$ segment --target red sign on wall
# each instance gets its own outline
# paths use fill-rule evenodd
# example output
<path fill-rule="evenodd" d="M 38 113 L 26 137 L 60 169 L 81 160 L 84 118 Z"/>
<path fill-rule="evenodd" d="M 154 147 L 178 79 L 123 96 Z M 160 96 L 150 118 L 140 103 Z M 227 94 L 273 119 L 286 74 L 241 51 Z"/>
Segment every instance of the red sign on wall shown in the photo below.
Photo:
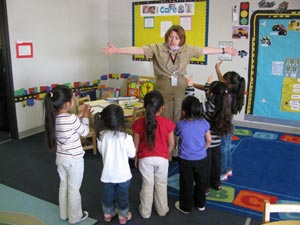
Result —
<path fill-rule="evenodd" d="M 17 42 L 16 45 L 16 58 L 33 58 L 33 46 L 32 42 Z"/>

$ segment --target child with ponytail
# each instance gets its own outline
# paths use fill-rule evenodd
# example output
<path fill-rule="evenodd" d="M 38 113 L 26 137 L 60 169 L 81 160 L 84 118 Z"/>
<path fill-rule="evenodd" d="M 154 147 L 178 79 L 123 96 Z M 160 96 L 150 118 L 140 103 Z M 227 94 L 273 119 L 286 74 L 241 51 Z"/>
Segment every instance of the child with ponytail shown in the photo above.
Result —
<path fill-rule="evenodd" d="M 233 115 L 237 114 L 241 111 L 244 104 L 245 86 L 245 79 L 238 74 L 234 71 L 228 71 L 223 75 L 220 70 L 220 66 L 223 62 L 221 59 L 215 66 L 219 81 L 223 82 L 227 85 L 231 99 L 231 111 Z M 233 176 L 232 169 L 232 163 L 231 144 L 232 134 L 234 131 L 234 127 L 231 133 L 227 134 L 222 137 L 221 146 L 221 152 L 222 156 L 221 165 L 221 180 L 227 180 L 229 176 Z"/>
<path fill-rule="evenodd" d="M 84 170 L 84 159 L 83 157 L 85 153 L 82 146 L 80 138 L 82 136 L 86 136 L 89 132 L 89 117 L 91 113 L 91 108 L 87 105 L 83 105 L 77 116 L 74 114 L 68 112 L 73 109 L 74 103 L 72 90 L 68 87 L 63 85 L 58 85 L 44 97 L 45 128 L 49 149 L 56 152 L 56 160 L 57 170 L 60 178 L 59 193 L 59 202 L 60 218 L 63 220 L 67 220 L 71 224 L 79 223 L 88 217 L 88 211 L 82 211 L 80 189 L 82 182 Z"/>
<path fill-rule="evenodd" d="M 147 93 L 144 98 L 144 107 L 146 111 L 145 117 L 137 119 L 132 126 L 134 141 L 137 150 L 136 165 L 137 167 L 137 164 L 142 175 L 142 186 L 140 194 L 140 204 L 139 209 L 140 215 L 144 218 L 148 218 L 151 216 L 153 200 L 156 211 L 159 216 L 164 216 L 169 212 L 167 193 L 167 184 L 169 160 L 169 155 L 174 146 L 174 134 L 175 124 L 170 119 L 160 116 L 164 108 L 164 101 L 160 92 L 156 90 Z"/>

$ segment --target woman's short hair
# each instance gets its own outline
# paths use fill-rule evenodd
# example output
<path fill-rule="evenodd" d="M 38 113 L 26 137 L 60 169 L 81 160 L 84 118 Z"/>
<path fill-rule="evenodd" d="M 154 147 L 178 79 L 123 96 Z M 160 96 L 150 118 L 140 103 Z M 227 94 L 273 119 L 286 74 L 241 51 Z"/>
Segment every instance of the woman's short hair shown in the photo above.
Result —
<path fill-rule="evenodd" d="M 172 31 L 176 32 L 178 35 L 180 39 L 179 47 L 180 46 L 181 46 L 185 44 L 186 40 L 185 30 L 179 25 L 172 25 L 167 31 L 165 34 L 165 42 L 166 44 L 168 42 L 168 38 L 170 35 Z"/>

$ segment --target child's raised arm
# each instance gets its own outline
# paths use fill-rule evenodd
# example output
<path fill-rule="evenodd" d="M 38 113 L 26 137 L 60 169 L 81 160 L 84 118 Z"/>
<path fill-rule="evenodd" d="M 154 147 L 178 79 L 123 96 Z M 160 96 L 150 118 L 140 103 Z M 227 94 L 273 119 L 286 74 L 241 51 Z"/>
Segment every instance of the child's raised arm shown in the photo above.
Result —
<path fill-rule="evenodd" d="M 222 82 L 226 82 L 225 81 L 223 77 L 223 75 L 220 70 L 220 66 L 223 62 L 223 60 L 219 60 L 215 65 L 215 69 L 218 77 L 218 80 Z"/>

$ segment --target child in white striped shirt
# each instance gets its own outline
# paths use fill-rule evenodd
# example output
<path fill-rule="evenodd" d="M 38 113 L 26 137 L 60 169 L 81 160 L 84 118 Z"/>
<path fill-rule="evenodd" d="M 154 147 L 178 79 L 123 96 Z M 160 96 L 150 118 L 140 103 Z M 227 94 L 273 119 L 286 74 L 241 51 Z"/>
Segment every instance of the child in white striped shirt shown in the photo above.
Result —
<path fill-rule="evenodd" d="M 45 129 L 47 137 L 48 149 L 56 151 L 56 161 L 58 173 L 60 178 L 59 197 L 60 219 L 67 220 L 71 225 L 85 220 L 88 216 L 88 212 L 82 211 L 80 189 L 83 177 L 84 167 L 84 151 L 81 143 L 80 136 L 86 136 L 89 132 L 89 120 L 88 118 L 91 113 L 91 107 L 85 104 L 77 115 L 68 112 L 73 109 L 74 103 L 73 94 L 71 89 L 64 85 L 58 85 L 44 97 Z"/>

